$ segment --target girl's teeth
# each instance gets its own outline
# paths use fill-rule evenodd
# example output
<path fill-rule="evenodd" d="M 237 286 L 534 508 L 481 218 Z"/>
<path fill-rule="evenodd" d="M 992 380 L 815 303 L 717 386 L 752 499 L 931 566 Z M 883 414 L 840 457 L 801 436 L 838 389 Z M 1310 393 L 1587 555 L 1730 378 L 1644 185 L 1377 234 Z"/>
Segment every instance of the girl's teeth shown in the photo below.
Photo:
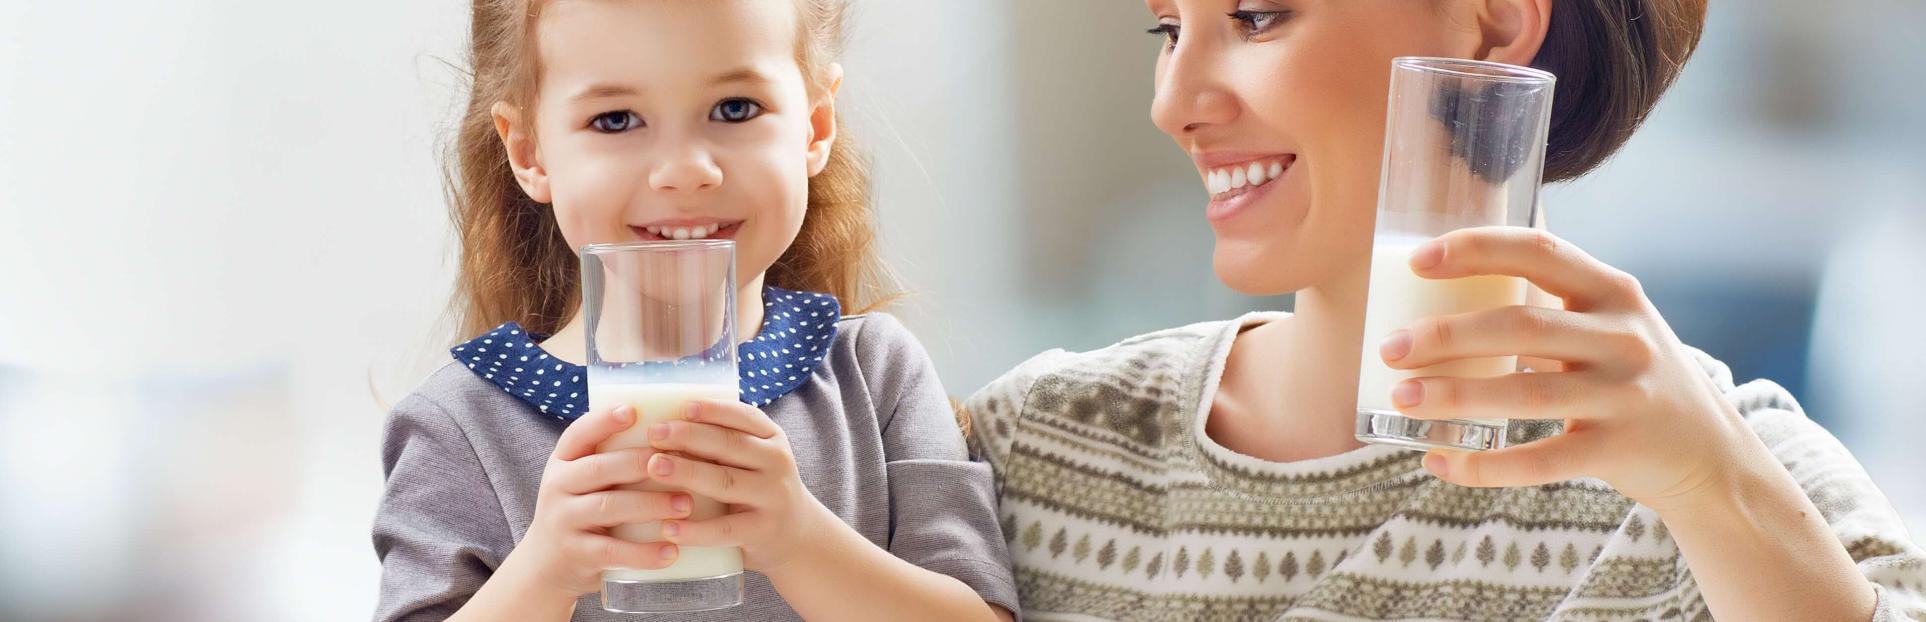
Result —
<path fill-rule="evenodd" d="M 1246 178 L 1251 186 L 1261 185 L 1265 180 L 1265 169 L 1261 164 L 1253 163 L 1248 166 L 1246 173 Z"/>
<path fill-rule="evenodd" d="M 1233 170 L 1231 174 L 1230 183 L 1231 188 L 1235 189 L 1244 187 L 1247 183 L 1246 172 L 1244 168 L 1239 167 Z"/>
<path fill-rule="evenodd" d="M 698 239 L 704 239 L 714 236 L 724 226 L 719 223 L 700 225 L 692 227 L 679 227 L 645 226 L 644 230 L 663 239 L 679 240 Z"/>
<path fill-rule="evenodd" d="M 1270 164 L 1267 179 L 1274 179 L 1281 176 L 1284 169 L 1282 163 L 1278 162 L 1274 162 Z"/>

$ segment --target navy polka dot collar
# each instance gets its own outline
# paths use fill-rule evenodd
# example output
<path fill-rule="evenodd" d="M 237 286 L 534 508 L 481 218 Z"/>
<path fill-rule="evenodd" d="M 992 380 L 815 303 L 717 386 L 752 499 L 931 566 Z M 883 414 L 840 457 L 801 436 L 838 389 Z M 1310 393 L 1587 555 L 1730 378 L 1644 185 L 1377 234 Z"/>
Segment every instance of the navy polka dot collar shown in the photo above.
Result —
<path fill-rule="evenodd" d="M 824 359 L 835 337 L 841 307 L 832 295 L 765 287 L 763 324 L 759 334 L 738 346 L 741 401 L 757 407 L 764 406 L 802 386 Z M 451 349 L 452 356 L 474 373 L 546 415 L 569 422 L 588 412 L 586 368 L 557 359 L 535 344 L 547 336 L 527 333 L 515 322 L 507 322 L 488 333 Z"/>

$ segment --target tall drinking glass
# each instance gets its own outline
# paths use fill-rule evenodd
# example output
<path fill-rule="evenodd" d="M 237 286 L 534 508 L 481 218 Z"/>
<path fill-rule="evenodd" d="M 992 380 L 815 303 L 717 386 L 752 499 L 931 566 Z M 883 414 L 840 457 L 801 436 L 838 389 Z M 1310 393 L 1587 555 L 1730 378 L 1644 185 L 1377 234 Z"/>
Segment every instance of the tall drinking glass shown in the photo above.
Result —
<path fill-rule="evenodd" d="M 1515 356 L 1465 359 L 1408 371 L 1390 369 L 1379 355 L 1378 344 L 1390 333 L 1425 317 L 1450 315 L 1524 304 L 1527 286 L 1521 277 L 1479 276 L 1438 281 L 1416 277 L 1407 262 L 1418 245 L 1459 228 L 1533 225 L 1544 160 L 1555 80 L 1551 74 L 1535 69 L 1481 61 L 1405 57 L 1393 61 L 1382 172 L 1371 266 L 1358 397 L 1356 436 L 1363 441 L 1415 448 L 1490 449 L 1504 447 L 1507 423 L 1504 419 L 1420 420 L 1402 416 L 1391 403 L 1390 390 L 1400 380 L 1425 376 L 1490 377 L 1514 372 Z"/>
<path fill-rule="evenodd" d="M 740 396 L 736 354 L 734 244 L 729 241 L 665 241 L 585 246 L 580 256 L 586 328 L 590 409 L 600 410 L 625 402 L 635 408 L 636 424 L 606 441 L 599 451 L 649 447 L 647 431 L 655 423 L 683 418 L 691 400 L 734 401 Z M 611 568 L 603 573 L 602 603 L 608 611 L 640 613 L 689 612 L 736 606 L 742 602 L 742 554 L 737 547 L 683 547 L 674 565 L 654 570 Z M 612 529 L 613 536 L 636 542 L 662 542 L 660 522 L 622 525 Z M 697 496 L 693 500 L 693 521 L 718 517 L 726 511 L 722 503 Z M 624 487 L 637 490 L 660 491 L 668 488 L 648 482 Z"/>

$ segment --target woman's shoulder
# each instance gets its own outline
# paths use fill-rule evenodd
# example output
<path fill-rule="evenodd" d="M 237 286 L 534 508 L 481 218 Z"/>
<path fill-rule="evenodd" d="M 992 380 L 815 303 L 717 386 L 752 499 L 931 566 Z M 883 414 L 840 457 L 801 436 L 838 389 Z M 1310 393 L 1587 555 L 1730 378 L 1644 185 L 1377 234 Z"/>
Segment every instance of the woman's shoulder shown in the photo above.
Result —
<path fill-rule="evenodd" d="M 1085 351 L 1053 349 L 1035 355 L 991 382 L 979 391 L 979 395 L 1028 393 L 1042 383 L 1061 388 L 1070 385 L 1104 385 L 1122 387 L 1151 387 L 1168 390 L 1184 382 L 1206 360 L 1218 341 L 1228 337 L 1235 320 L 1203 322 L 1136 335 L 1107 346 Z"/>
<path fill-rule="evenodd" d="M 1240 320 L 1204 322 L 1137 335 L 1104 347 L 1086 351 L 1049 350 L 1027 360 L 980 389 L 965 402 L 965 410 L 976 419 L 977 441 L 992 458 L 1013 439 L 1017 420 L 1044 422 L 1089 432 L 1109 430 L 1129 437 L 1112 440 L 1143 446 L 1162 446 L 1191 414 L 1210 372 L 1212 356 L 1225 340 L 1233 338 Z"/>

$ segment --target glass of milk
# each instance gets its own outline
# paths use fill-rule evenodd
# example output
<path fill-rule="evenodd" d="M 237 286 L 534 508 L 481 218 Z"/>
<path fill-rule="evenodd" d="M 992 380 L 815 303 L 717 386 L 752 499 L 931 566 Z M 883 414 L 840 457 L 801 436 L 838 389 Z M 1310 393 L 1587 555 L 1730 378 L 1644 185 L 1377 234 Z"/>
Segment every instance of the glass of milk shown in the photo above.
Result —
<path fill-rule="evenodd" d="M 1416 276 L 1408 265 L 1410 253 L 1422 243 L 1459 228 L 1533 225 L 1552 108 L 1554 77 L 1545 71 L 1496 63 L 1453 59 L 1404 57 L 1393 60 L 1384 155 L 1370 271 L 1358 396 L 1357 439 L 1418 449 L 1441 448 L 1480 450 L 1504 447 L 1507 425 L 1504 419 L 1420 420 L 1401 416 L 1391 402 L 1391 388 L 1405 378 L 1435 376 L 1490 377 L 1516 372 L 1515 356 L 1466 359 L 1410 371 L 1394 370 L 1384 364 L 1378 345 L 1392 332 L 1427 317 L 1444 316 L 1524 304 L 1527 285 L 1522 278 L 1495 275 L 1433 281 Z"/>
<path fill-rule="evenodd" d="M 735 401 L 739 396 L 736 339 L 735 243 L 724 240 L 698 240 L 589 245 L 580 252 L 587 345 L 589 406 L 596 411 L 624 402 L 636 409 L 637 423 L 603 443 L 599 452 L 648 446 L 647 430 L 655 423 L 683 418 L 691 400 Z M 743 602 L 742 555 L 737 547 L 683 547 L 674 565 L 656 570 L 611 568 L 603 572 L 603 608 L 613 612 L 652 613 L 701 611 L 735 606 Z M 660 522 L 616 526 L 610 535 L 637 542 L 662 542 Z M 712 519 L 725 513 L 724 504 L 697 496 L 693 500 L 693 520 Z M 638 490 L 669 490 L 647 482 L 626 487 Z"/>

